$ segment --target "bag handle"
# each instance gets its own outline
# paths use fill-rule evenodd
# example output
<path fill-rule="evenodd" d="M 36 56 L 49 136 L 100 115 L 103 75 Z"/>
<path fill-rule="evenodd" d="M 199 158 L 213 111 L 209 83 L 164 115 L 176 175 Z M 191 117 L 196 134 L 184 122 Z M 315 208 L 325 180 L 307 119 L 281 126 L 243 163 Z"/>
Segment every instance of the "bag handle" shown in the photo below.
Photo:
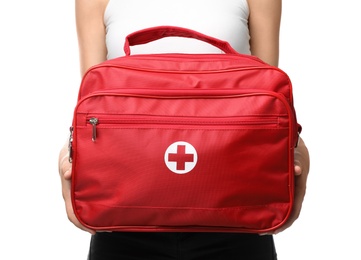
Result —
<path fill-rule="evenodd" d="M 196 31 L 180 27 L 172 26 L 158 26 L 156 27 L 152 27 L 137 31 L 128 35 L 125 40 L 124 49 L 125 54 L 128 56 L 130 55 L 130 46 L 133 46 L 148 43 L 162 38 L 169 37 L 181 37 L 197 39 L 210 44 L 218 48 L 227 54 L 240 54 L 232 48 L 228 42 L 217 39 L 207 35 L 205 35 Z"/>

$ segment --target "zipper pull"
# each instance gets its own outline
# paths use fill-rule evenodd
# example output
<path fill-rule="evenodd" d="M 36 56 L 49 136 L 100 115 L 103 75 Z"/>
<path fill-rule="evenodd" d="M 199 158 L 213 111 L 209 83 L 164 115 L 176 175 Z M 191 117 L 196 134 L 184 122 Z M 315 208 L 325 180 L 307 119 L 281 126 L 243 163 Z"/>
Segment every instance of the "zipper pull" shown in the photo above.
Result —
<path fill-rule="evenodd" d="M 73 126 L 71 126 L 69 130 L 70 132 L 68 143 L 68 149 L 69 155 L 69 159 L 68 159 L 70 163 L 72 163 L 73 151 L 72 147 L 73 137 Z"/>
<path fill-rule="evenodd" d="M 96 132 L 96 126 L 98 123 L 98 118 L 92 117 L 94 118 L 90 118 L 89 121 L 89 122 L 92 126 L 92 141 L 95 142 L 96 140 L 97 135 Z"/>

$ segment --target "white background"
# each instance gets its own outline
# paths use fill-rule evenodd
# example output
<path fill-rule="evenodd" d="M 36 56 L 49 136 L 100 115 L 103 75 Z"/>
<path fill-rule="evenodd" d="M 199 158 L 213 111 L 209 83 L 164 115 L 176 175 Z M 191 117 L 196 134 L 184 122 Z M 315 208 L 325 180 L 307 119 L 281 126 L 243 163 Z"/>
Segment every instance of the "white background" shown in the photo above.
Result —
<path fill-rule="evenodd" d="M 89 241 L 89 235 L 75 228 L 67 219 L 62 199 L 57 168 L 58 151 L 67 137 L 80 79 L 74 16 L 74 1 L 21 0 L 17 1 L 2 1 L 0 5 L 0 85 L 0 147 L 2 154 L 0 158 L 1 171 L 0 206 L 1 240 L 0 259 L 66 259 L 73 260 L 86 259 Z M 361 215 L 360 210 L 360 148 L 361 144 L 360 119 L 361 107 L 358 94 L 361 86 L 360 81 L 360 26 L 361 22 L 357 0 L 305 0 L 301 1 L 284 1 L 281 34 L 280 67 L 288 73 L 293 83 L 296 109 L 299 121 L 303 126 L 303 137 L 309 148 L 312 160 L 307 192 L 302 213 L 299 219 L 291 228 L 275 237 L 279 260 L 318 259 L 361 259 L 359 235 L 361 231 L 360 224 Z"/>

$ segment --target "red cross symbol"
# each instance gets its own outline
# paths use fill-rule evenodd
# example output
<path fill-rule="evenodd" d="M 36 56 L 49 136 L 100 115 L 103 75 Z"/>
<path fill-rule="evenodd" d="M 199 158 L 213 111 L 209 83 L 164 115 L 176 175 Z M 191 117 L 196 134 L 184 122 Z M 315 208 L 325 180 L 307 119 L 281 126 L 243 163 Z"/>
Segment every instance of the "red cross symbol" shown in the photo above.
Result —
<path fill-rule="evenodd" d="M 177 142 L 173 143 L 166 149 L 164 156 L 164 161 L 168 169 L 174 173 L 179 174 L 185 174 L 191 171 L 196 166 L 198 159 L 197 151 L 190 143 L 182 141 Z"/>
<path fill-rule="evenodd" d="M 192 154 L 186 154 L 186 146 L 184 145 L 177 145 L 177 153 L 169 153 L 168 156 L 168 161 L 172 162 L 176 162 L 177 166 L 176 167 L 177 170 L 185 170 L 185 163 L 188 162 L 193 162 L 194 160 L 194 155 Z"/>

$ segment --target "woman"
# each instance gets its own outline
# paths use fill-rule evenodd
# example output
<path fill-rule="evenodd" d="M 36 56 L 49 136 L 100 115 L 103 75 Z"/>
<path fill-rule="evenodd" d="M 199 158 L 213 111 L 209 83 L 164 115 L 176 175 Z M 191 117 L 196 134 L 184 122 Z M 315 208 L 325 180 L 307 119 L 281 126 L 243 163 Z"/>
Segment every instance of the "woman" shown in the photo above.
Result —
<path fill-rule="evenodd" d="M 255 55 L 264 61 L 274 66 L 278 66 L 279 50 L 279 34 L 281 15 L 281 0 L 184 0 L 179 2 L 167 0 L 134 0 L 130 1 L 114 0 L 76 0 L 76 17 L 79 46 L 81 75 L 85 73 L 88 68 L 105 60 L 123 55 L 122 51 L 123 41 L 126 35 L 136 30 L 159 25 L 171 25 L 189 28 L 229 42 L 238 52 Z M 68 216 L 71 222 L 81 229 L 90 232 L 92 236 L 89 256 L 89 260 L 134 259 L 244 259 L 250 260 L 257 259 L 277 259 L 272 234 L 265 234 L 261 236 L 254 234 L 194 233 L 129 233 L 125 232 L 97 233 L 82 226 L 75 218 L 71 203 L 70 196 L 71 165 L 68 161 L 67 145 L 65 145 L 59 155 L 59 170 L 62 182 L 62 190 Z M 280 232 L 289 227 L 297 219 L 300 212 L 306 188 L 306 182 L 309 169 L 309 157 L 307 149 L 302 139 L 295 153 L 295 205 L 292 215 L 287 224 L 274 233 Z M 216 52 L 212 47 L 193 42 L 180 38 L 159 41 L 146 47 L 132 49 L 132 53 L 143 51 L 147 53 L 152 52 Z"/>

